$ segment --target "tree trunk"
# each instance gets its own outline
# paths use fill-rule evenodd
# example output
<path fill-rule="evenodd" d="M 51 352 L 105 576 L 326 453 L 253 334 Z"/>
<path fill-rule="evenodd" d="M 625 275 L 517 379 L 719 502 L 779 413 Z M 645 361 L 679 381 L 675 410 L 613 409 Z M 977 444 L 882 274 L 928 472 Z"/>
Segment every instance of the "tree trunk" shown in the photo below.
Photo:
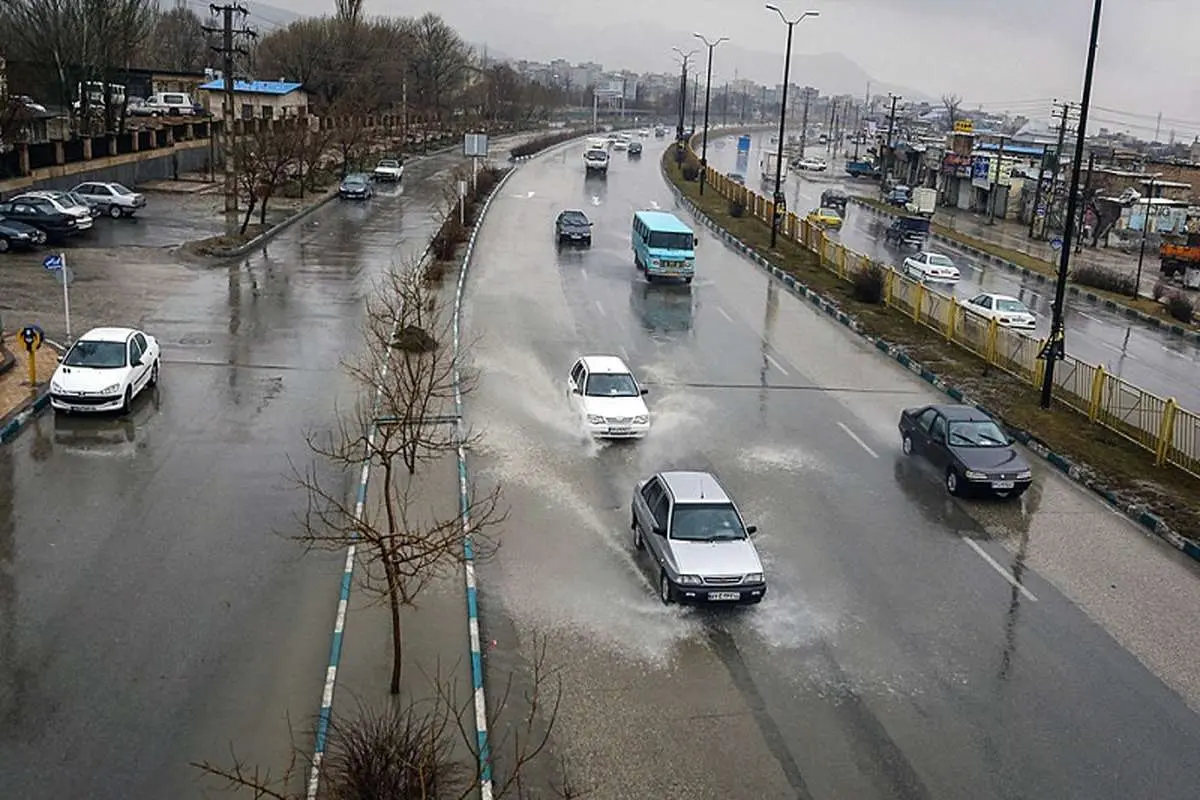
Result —
<path fill-rule="evenodd" d="M 393 559 L 392 544 L 395 540 L 399 519 L 397 514 L 394 481 L 394 467 L 389 459 L 383 464 L 383 493 L 382 500 L 387 521 L 386 540 L 380 543 L 382 559 L 386 578 L 391 625 L 393 660 L 389 691 L 393 696 L 399 694 L 402 671 L 403 643 L 400 611 L 402 596 L 402 589 Z"/>
<path fill-rule="evenodd" d="M 260 225 L 266 227 L 266 218 L 268 202 L 270 198 L 271 194 L 264 194 L 259 205 L 260 221 Z"/>
<path fill-rule="evenodd" d="M 247 229 L 254 210 L 255 210 L 257 200 L 255 196 L 251 194 L 239 233 L 241 235 L 245 235 Z"/>

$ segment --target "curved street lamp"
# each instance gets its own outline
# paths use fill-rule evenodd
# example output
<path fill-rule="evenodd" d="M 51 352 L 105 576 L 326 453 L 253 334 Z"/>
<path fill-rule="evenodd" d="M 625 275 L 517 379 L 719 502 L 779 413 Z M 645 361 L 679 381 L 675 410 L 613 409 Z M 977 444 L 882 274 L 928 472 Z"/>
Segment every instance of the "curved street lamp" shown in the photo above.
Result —
<path fill-rule="evenodd" d="M 676 163 L 682 163 L 684 159 L 684 125 L 686 98 L 688 65 L 691 57 L 697 53 L 695 49 L 685 52 L 679 47 L 672 48 L 679 57 L 681 62 L 681 70 L 679 96 L 679 108 L 676 144 Z"/>
<path fill-rule="evenodd" d="M 711 42 L 705 37 L 697 32 L 692 35 L 702 41 L 708 50 L 706 89 L 704 112 L 704 127 L 702 143 L 702 151 L 700 163 L 699 184 L 699 194 L 703 195 L 706 181 L 707 161 L 707 139 L 711 90 L 713 49 L 721 43 L 729 41 L 728 37 L 721 37 Z"/>
<path fill-rule="evenodd" d="M 764 7 L 777 13 L 788 28 L 785 61 L 778 141 L 778 145 L 773 204 L 774 211 L 772 220 L 771 247 L 775 248 L 779 226 L 786 209 L 785 205 L 786 201 L 782 188 L 782 164 L 784 145 L 788 86 L 790 78 L 790 59 L 794 27 L 806 18 L 820 16 L 820 11 L 806 11 L 794 20 L 789 20 L 778 6 L 769 3 Z"/>

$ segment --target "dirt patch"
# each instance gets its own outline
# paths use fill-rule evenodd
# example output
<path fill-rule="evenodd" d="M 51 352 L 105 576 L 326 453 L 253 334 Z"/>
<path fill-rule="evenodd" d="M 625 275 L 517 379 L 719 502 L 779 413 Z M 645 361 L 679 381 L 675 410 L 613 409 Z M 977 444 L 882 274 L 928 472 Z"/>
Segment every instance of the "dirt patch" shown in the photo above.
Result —
<path fill-rule="evenodd" d="M 29 382 L 28 359 L 26 351 L 22 348 L 12 351 L 16 361 L 11 368 L 0 375 L 0 423 L 6 422 L 17 410 L 36 396 L 36 390 L 47 383 L 57 366 L 57 352 L 48 345 L 35 352 L 37 387 L 32 387 Z M 0 353 L 0 361 L 6 360 Z"/>
<path fill-rule="evenodd" d="M 913 358 L 1001 418 L 1008 426 L 1025 431 L 1052 451 L 1072 461 L 1127 502 L 1143 504 L 1180 534 L 1200 541 L 1200 480 L 1173 466 L 1155 467 L 1153 455 L 1105 428 L 1087 422 L 1080 414 L 1057 401 L 1049 411 L 1039 408 L 1040 392 L 1033 386 L 988 364 L 968 351 L 951 344 L 934 331 L 916 323 L 896 309 L 856 301 L 852 285 L 821 266 L 815 254 L 780 236 L 774 249 L 770 247 L 770 226 L 752 217 L 733 218 L 729 213 L 728 201 L 711 191 L 701 199 L 697 183 L 683 180 L 680 170 L 666 157 L 663 168 L 669 179 L 710 218 L 771 262 L 832 301 L 857 320 L 869 335 L 900 346 Z"/>
<path fill-rule="evenodd" d="M 189 253 L 202 256 L 221 256 L 235 249 L 243 246 L 265 231 L 270 229 L 271 225 L 250 224 L 243 235 L 237 233 L 214 236 L 187 243 L 183 249 Z"/>

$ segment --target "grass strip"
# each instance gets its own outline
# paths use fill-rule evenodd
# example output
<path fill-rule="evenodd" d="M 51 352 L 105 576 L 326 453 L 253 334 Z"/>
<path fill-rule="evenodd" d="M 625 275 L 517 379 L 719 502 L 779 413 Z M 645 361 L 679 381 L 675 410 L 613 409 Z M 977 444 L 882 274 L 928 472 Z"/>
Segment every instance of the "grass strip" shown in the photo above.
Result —
<path fill-rule="evenodd" d="M 1196 542 L 1200 537 L 1200 480 L 1171 465 L 1155 466 L 1153 455 L 1100 425 L 1089 423 L 1082 415 L 1058 401 L 1047 411 L 1039 407 L 1040 393 L 1033 386 L 991 365 L 893 308 L 856 301 L 852 294 L 852 285 L 821 265 L 817 255 L 785 237 L 779 237 L 775 248 L 770 248 L 770 226 L 754 217 L 731 217 L 728 201 L 713 190 L 700 197 L 698 183 L 685 180 L 669 149 L 663 160 L 664 173 L 692 202 L 721 227 L 794 278 L 835 302 L 843 311 L 855 317 L 869 335 L 903 347 L 909 356 L 1000 417 L 1005 424 L 1028 434 L 1077 466 L 1094 482 L 1117 494 L 1123 502 L 1141 504 L 1180 534 Z"/>

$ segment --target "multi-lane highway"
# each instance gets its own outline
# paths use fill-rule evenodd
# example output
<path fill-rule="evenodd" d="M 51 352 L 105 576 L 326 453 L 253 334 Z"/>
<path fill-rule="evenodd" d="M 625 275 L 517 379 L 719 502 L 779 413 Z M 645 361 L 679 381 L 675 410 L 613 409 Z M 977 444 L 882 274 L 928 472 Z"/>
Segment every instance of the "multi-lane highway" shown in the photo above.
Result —
<path fill-rule="evenodd" d="M 369 204 L 333 202 L 282 234 L 262 253 L 219 267 L 196 269 L 149 318 L 111 321 L 142 326 L 163 343 L 162 388 L 138 401 L 129 420 L 41 418 L 0 451 L 0 794 L 14 800 L 75 797 L 119 800 L 196 797 L 201 790 L 193 760 L 227 761 L 231 742 L 248 761 L 279 770 L 289 757 L 289 715 L 302 746 L 321 695 L 342 557 L 305 556 L 285 535 L 295 527 L 305 499 L 289 484 L 289 458 L 305 466 L 304 434 L 334 424 L 334 402 L 347 391 L 338 362 L 359 349 L 362 300 L 381 271 L 425 247 L 451 170 L 463 160 L 452 153 L 411 164 L 402 186 L 383 187 Z"/>
<path fill-rule="evenodd" d="M 1192 564 L 1139 533 L 1052 471 L 1037 467 L 1034 488 L 1017 504 L 950 501 L 935 477 L 899 453 L 895 423 L 900 408 L 937 399 L 927 387 L 788 294 L 706 233 L 700 233 L 698 277 L 692 287 L 648 286 L 633 269 L 628 233 L 633 210 L 675 205 L 658 172 L 658 146 L 638 162 L 618 152 L 606 179 L 586 179 L 578 146 L 529 162 L 509 181 L 483 227 L 468 287 L 466 323 L 481 381 L 466 410 L 486 438 L 469 456 L 476 479 L 503 483 L 512 509 L 499 552 L 478 570 L 492 700 L 512 671 L 523 675 L 543 644 L 565 687 L 552 746 L 581 785 L 603 798 L 1006 798 L 1193 797 L 1200 775 L 1194 756 L 1200 739 L 1200 678 L 1194 665 L 1200 642 L 1191 631 L 1200 575 Z M 771 591 L 762 606 L 736 610 L 664 607 L 656 597 L 650 566 L 632 549 L 628 507 L 635 480 L 670 466 L 713 470 L 760 532 Z M 566 375 L 574 358 L 585 353 L 620 354 L 649 385 L 654 428 L 642 442 L 608 446 L 587 441 L 567 402 Z M 596 222 L 591 249 L 556 251 L 551 228 L 555 213 L 575 206 Z"/>
<path fill-rule="evenodd" d="M 1171 336 L 1079 298 L 1067 298 L 1067 351 L 1088 363 L 1104 365 L 1105 369 L 1163 397 L 1173 397 L 1185 407 L 1200 410 L 1200 383 L 1194 378 L 1200 368 L 1200 346 Z M 965 300 L 984 290 L 1019 297 L 1039 318 L 1037 336 L 1048 332 L 1054 284 L 1029 278 L 935 241 L 930 248 L 950 255 L 962 273 L 962 281 L 952 289 L 956 296 Z M 859 206 L 851 204 L 843 231 L 834 235 L 851 249 L 895 266 L 903 264 L 904 252 L 883 242 L 888 221 Z M 832 163 L 826 173 L 790 173 L 786 190 L 790 208 L 802 215 L 818 206 L 822 191 L 835 186 L 853 194 L 869 194 L 875 185 L 851 179 L 841 170 L 841 162 Z M 724 173 L 732 170 L 736 162 L 736 138 L 721 134 L 709 140 L 709 162 Z M 759 183 L 759 162 L 762 148 L 776 149 L 766 134 L 752 136 L 747 183 L 757 191 L 769 194 L 773 187 L 762 188 Z M 829 157 L 824 146 L 809 146 L 808 154 Z M 1086 253 L 1074 258 L 1086 258 Z"/>

